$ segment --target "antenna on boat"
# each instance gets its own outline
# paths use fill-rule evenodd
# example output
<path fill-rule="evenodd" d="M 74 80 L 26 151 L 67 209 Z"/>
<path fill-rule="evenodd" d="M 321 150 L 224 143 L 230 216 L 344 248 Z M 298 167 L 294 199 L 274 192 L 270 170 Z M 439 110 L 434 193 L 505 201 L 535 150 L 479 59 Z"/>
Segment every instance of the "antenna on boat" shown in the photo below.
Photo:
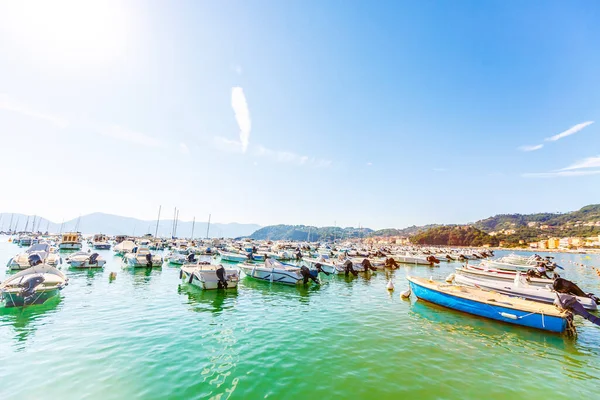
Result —
<path fill-rule="evenodd" d="M 206 239 L 207 238 L 208 240 L 209 236 L 210 225 L 211 219 L 211 214 L 209 214 L 207 229 Z"/>
<path fill-rule="evenodd" d="M 159 208 L 157 220 L 155 232 L 155 238 L 157 238 L 158 231 L 160 218 L 161 209 L 161 205 L 159 205 Z"/>
<path fill-rule="evenodd" d="M 191 239 L 189 240 L 193 241 L 194 240 L 194 236 L 195 220 L 195 215 L 193 218 L 192 226 Z"/>

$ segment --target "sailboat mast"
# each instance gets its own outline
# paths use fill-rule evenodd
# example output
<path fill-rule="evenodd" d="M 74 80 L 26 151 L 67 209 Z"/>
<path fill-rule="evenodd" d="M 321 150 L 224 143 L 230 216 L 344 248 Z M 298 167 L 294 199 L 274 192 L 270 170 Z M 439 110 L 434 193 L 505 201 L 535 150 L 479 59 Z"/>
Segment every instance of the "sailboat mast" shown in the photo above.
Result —
<path fill-rule="evenodd" d="M 45 232 L 48 233 L 49 231 L 49 225 L 50 221 L 48 219 L 47 221 L 47 226 Z"/>
<path fill-rule="evenodd" d="M 179 210 L 180 209 L 177 209 L 175 223 L 175 237 L 177 234 L 178 222 Z"/>
<path fill-rule="evenodd" d="M 64 217 L 63 217 L 60 228 L 59 234 L 62 234 L 62 232 L 64 224 Z"/>
<path fill-rule="evenodd" d="M 36 224 L 36 215 L 34 215 L 33 220 L 32 226 L 31 230 L 32 228 L 31 232 L 34 233 Z"/>
<path fill-rule="evenodd" d="M 207 229 L 207 230 L 206 238 L 208 239 L 209 238 L 209 234 L 211 219 L 211 214 L 209 214 Z"/>
<path fill-rule="evenodd" d="M 13 232 L 12 227 L 13 220 L 14 214 L 13 212 L 11 215 L 11 217 L 9 225 L 9 231 L 12 233 Z"/>
<path fill-rule="evenodd" d="M 171 237 L 174 238 L 175 236 L 175 225 L 177 210 L 176 206 L 174 209 L 174 214 L 172 224 Z"/>
<path fill-rule="evenodd" d="M 157 238 L 158 231 L 160 218 L 161 210 L 161 206 L 160 204 L 159 208 L 157 220 L 155 232 L 155 238 Z"/>
<path fill-rule="evenodd" d="M 28 232 L 27 231 L 29 220 L 29 216 L 27 216 L 26 224 L 24 230 L 24 232 Z"/>
<path fill-rule="evenodd" d="M 191 236 L 190 240 L 194 241 L 194 236 L 195 220 L 195 215 L 193 218 L 192 229 Z"/>

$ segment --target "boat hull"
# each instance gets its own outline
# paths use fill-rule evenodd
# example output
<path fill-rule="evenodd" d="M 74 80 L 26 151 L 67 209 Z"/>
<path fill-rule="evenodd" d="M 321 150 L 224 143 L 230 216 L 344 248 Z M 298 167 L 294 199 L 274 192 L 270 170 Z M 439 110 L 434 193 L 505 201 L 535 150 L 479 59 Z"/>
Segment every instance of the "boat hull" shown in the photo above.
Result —
<path fill-rule="evenodd" d="M 204 290 L 215 290 L 219 289 L 224 290 L 228 290 L 237 289 L 239 279 L 239 275 L 229 273 L 226 275 L 227 289 L 219 287 L 219 281 L 215 271 L 205 271 L 189 272 L 182 269 L 181 273 L 183 282 L 196 286 Z"/>
<path fill-rule="evenodd" d="M 95 243 L 97 244 L 93 244 L 93 248 L 97 250 L 110 250 L 111 246 L 109 243 Z"/>
<path fill-rule="evenodd" d="M 472 300 L 456 296 L 429 288 L 421 285 L 414 281 L 409 280 L 410 288 L 417 298 L 445 307 L 466 313 L 512 324 L 558 333 L 564 332 L 567 326 L 566 319 L 542 314 L 533 313 L 486 303 L 482 303 Z M 514 316 L 517 318 L 510 318 Z"/>
<path fill-rule="evenodd" d="M 20 307 L 25 306 L 42 304 L 51 298 L 59 294 L 61 288 L 51 288 L 53 289 L 41 290 L 37 291 L 33 298 L 34 299 L 26 299 L 17 292 L 7 291 L 3 291 L 2 293 L 5 304 L 5 307 Z"/>
<path fill-rule="evenodd" d="M 82 244 L 80 243 L 60 243 L 59 245 L 59 249 L 62 250 L 79 250 L 82 248 Z"/>
<path fill-rule="evenodd" d="M 285 271 L 268 269 L 263 267 L 240 266 L 240 268 L 248 278 L 249 277 L 255 279 L 269 282 L 285 284 L 290 285 L 295 285 L 303 281 L 303 277 L 297 273 Z"/>

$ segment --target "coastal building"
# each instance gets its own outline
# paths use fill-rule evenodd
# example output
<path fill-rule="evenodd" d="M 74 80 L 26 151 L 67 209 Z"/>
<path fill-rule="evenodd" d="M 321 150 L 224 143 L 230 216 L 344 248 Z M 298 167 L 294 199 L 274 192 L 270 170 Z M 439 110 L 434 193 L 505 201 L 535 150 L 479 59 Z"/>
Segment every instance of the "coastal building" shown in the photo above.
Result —
<path fill-rule="evenodd" d="M 548 241 L 546 240 L 539 240 L 537 248 L 543 250 L 544 250 L 548 248 Z"/>
<path fill-rule="evenodd" d="M 557 238 L 549 238 L 547 242 L 547 248 L 550 249 L 557 249 L 559 248 L 560 240 Z"/>

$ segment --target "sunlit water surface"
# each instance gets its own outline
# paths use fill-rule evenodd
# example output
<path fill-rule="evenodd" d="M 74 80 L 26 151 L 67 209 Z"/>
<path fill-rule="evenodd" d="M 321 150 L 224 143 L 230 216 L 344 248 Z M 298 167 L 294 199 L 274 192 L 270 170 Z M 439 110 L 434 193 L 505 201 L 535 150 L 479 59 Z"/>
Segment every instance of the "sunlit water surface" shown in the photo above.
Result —
<path fill-rule="evenodd" d="M 58 398 L 63 399 L 118 399 L 138 397 L 147 399 L 258 398 L 290 399 L 309 398 L 397 399 L 406 394 L 418 399 L 595 399 L 600 385 L 600 329 L 581 319 L 576 320 L 579 334 L 577 340 L 481 319 L 415 300 L 403 301 L 398 294 L 407 287 L 406 274 L 443 279 L 459 264 L 442 264 L 439 268 L 403 267 L 391 273 L 378 272 L 368 277 L 325 276 L 322 286 L 289 287 L 243 278 L 237 292 L 204 292 L 180 283 L 177 268 L 123 270 L 111 251 L 99 251 L 108 262 L 102 271 L 65 270 L 71 280 L 60 296 L 43 305 L 0 310 L 0 399 Z M 600 267 L 599 256 L 558 254 L 557 262 L 567 267 L 563 275 L 579 283 L 584 290 L 600 293 L 600 280 L 591 266 Z M 0 236 L 0 261 L 4 262 L 21 250 Z M 385 287 L 391 277 L 397 290 L 390 294 Z M 109 273 L 116 270 L 117 279 L 109 282 Z M 6 270 L 0 269 L 0 281 L 6 278 Z"/>

